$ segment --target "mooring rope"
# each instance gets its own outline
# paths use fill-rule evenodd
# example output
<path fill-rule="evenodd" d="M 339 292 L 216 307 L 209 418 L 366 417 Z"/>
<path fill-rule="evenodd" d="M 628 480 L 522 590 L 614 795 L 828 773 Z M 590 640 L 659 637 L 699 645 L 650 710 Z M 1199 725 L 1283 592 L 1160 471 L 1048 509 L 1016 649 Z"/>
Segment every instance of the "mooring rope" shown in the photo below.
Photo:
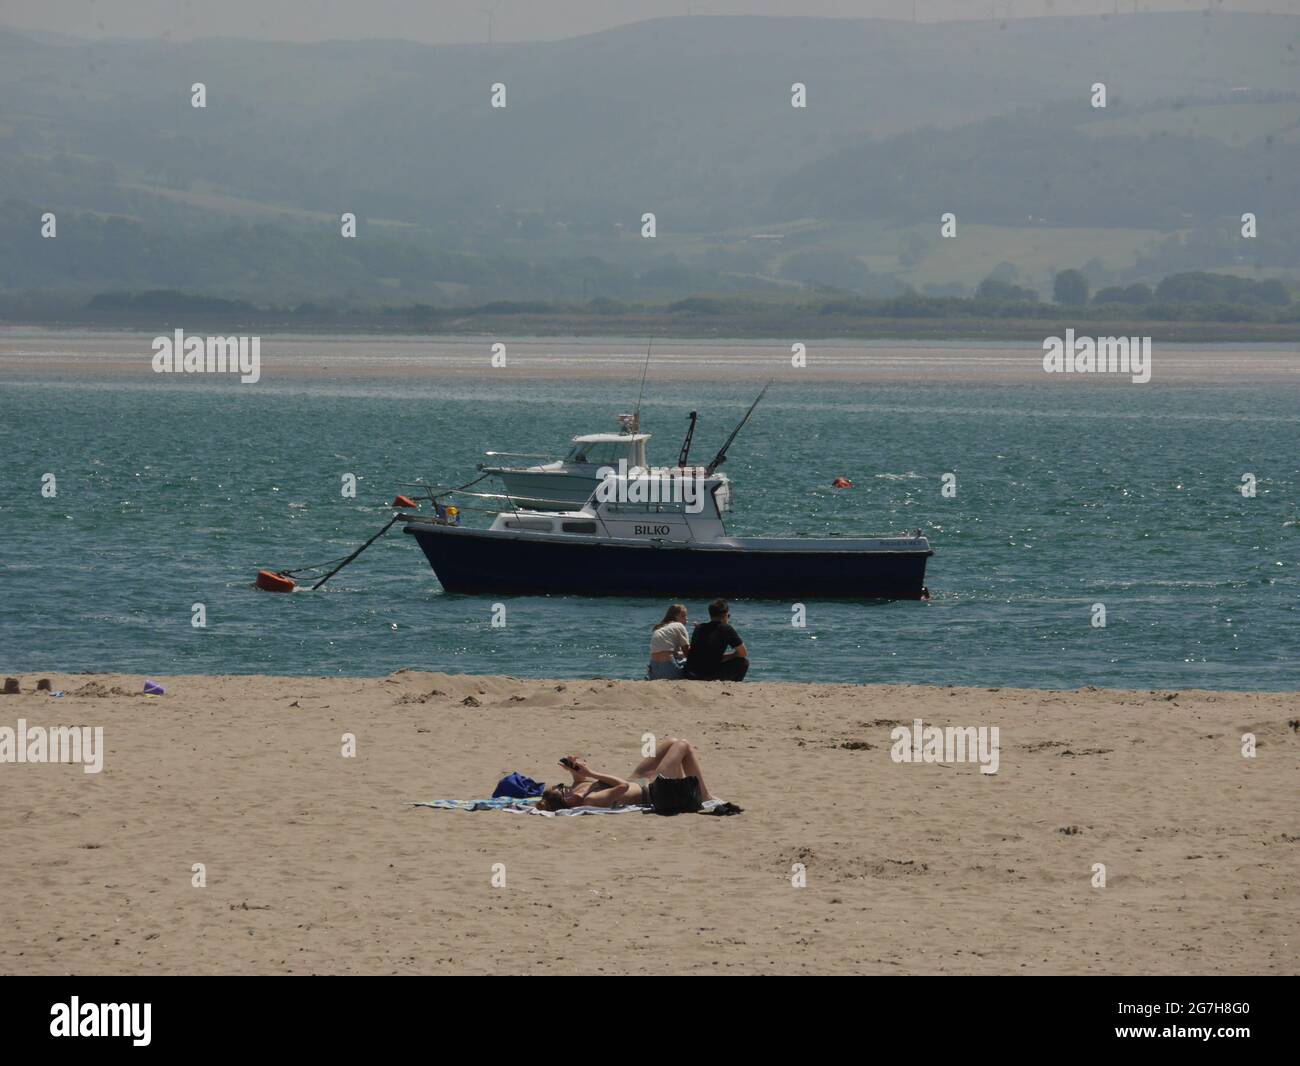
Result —
<path fill-rule="evenodd" d="M 317 589 L 357 557 L 373 543 L 387 532 L 399 520 L 403 517 L 400 513 L 394 515 L 379 531 L 352 553 L 348 556 L 343 558 L 339 565 L 332 570 L 311 587 L 313 591 Z"/>
<path fill-rule="evenodd" d="M 277 575 L 289 577 L 302 573 L 314 570 L 320 570 L 339 562 L 347 558 L 347 556 L 342 556 L 317 564 L 309 565 L 291 569 L 283 569 L 274 571 Z"/>
<path fill-rule="evenodd" d="M 467 483 L 458 487 L 446 490 L 438 494 L 439 496 L 451 493 L 464 491 L 474 485 L 492 475 L 488 473 L 483 473 L 478 477 Z"/>
<path fill-rule="evenodd" d="M 387 532 L 400 518 L 401 514 L 396 514 L 379 531 L 352 553 L 316 564 L 306 565 L 290 569 L 280 569 L 272 572 L 278 576 L 292 579 L 299 574 L 326 569 L 328 567 L 335 567 L 311 588 L 318 588 L 352 561 L 373 543 Z M 492 475 L 483 473 L 474 479 L 456 488 L 446 490 L 436 495 L 441 496 L 465 490 Z M 437 502 L 430 486 L 424 486 L 430 489 L 430 499 Z"/>

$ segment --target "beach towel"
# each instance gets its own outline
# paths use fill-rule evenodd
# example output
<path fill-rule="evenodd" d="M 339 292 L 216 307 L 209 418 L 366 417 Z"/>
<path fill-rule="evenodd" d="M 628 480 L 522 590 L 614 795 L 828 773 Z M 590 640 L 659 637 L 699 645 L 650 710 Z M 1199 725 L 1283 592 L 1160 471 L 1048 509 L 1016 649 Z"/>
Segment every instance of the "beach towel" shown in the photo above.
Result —
<path fill-rule="evenodd" d="M 618 814 L 651 811 L 649 807 L 634 805 L 619 807 L 606 807 L 584 806 L 563 809 L 558 811 L 548 811 L 535 806 L 528 809 L 522 808 L 505 808 L 518 813 L 541 815 L 545 817 Z"/>
<path fill-rule="evenodd" d="M 410 803 L 414 807 L 470 811 L 503 810 L 513 813 L 534 814 L 546 817 L 636 813 L 653 813 L 652 807 L 636 805 L 611 808 L 586 806 L 571 808 L 553 812 L 541 810 L 537 805 L 537 799 L 521 799 L 506 797 L 471 800 L 454 800 L 446 799 Z M 741 813 L 743 809 L 734 804 L 715 799 L 704 802 L 699 814 L 728 815 Z"/>
<path fill-rule="evenodd" d="M 538 807 L 516 807 L 504 808 L 515 813 L 534 814 L 547 817 L 631 813 L 656 813 L 651 806 L 631 805 L 612 808 L 585 806 L 565 809 L 558 811 L 546 811 Z M 742 813 L 743 809 L 735 804 L 716 799 L 712 799 L 704 802 L 696 813 L 720 816 L 727 816 Z"/>
<path fill-rule="evenodd" d="M 512 797 L 495 797 L 490 799 L 464 800 L 444 799 L 410 803 L 414 807 L 422 807 L 438 809 L 448 809 L 470 811 L 522 808 L 531 808 L 537 803 L 537 799 L 524 799 Z"/>

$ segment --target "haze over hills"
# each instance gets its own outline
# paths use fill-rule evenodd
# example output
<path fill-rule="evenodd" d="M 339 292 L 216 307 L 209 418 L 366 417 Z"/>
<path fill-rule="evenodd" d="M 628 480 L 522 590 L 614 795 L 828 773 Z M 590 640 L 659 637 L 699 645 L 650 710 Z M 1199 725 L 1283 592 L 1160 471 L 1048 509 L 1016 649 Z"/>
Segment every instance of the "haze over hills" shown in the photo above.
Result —
<path fill-rule="evenodd" d="M 801 16 L 821 18 L 884 19 L 926 22 L 1099 15 L 1119 12 L 1207 10 L 1262 13 L 1294 11 L 1294 0 L 802 0 L 795 6 L 784 0 L 651 0 L 474 0 L 442 0 L 436 3 L 416 3 L 411 0 L 369 0 L 364 4 L 266 2 L 262 0 L 224 0 L 219 4 L 174 3 L 167 0 L 96 0 L 92 4 L 55 0 L 5 0 L 5 21 L 28 32 L 93 39 L 133 39 L 194 40 L 232 38 L 271 41 L 402 40 L 436 44 L 561 40 L 673 14 L 720 16 Z"/>
<path fill-rule="evenodd" d="M 913 288 L 967 290 L 997 267 L 1039 287 L 1056 269 L 1087 266 L 1097 285 L 1185 269 L 1226 269 L 1300 278 L 1300 17 L 1200 13 L 928 24 L 789 18 L 667 18 L 553 43 L 436 46 L 376 41 L 322 43 L 65 41 L 0 30 L 0 291 L 82 296 L 108 288 L 182 287 L 217 295 L 291 301 L 456 303 L 500 299 L 653 299 L 701 292 L 776 291 L 817 283 L 868 295 Z M 952 210 L 963 228 L 957 241 L 940 241 L 939 215 Z M 1243 211 L 1259 215 L 1260 239 L 1244 243 L 1237 232 Z M 58 239 L 40 239 L 41 212 L 57 213 Z M 358 216 L 357 240 L 339 237 L 341 213 Z M 808 108 L 791 108 L 791 83 L 807 84 Z M 657 215 L 656 239 L 639 236 L 643 212 Z M 505 83 L 508 107 L 490 107 L 491 85 Z M 1107 84 L 1107 108 L 1090 106 L 1093 83 Z M 191 107 L 192 83 L 207 85 L 207 108 Z"/>

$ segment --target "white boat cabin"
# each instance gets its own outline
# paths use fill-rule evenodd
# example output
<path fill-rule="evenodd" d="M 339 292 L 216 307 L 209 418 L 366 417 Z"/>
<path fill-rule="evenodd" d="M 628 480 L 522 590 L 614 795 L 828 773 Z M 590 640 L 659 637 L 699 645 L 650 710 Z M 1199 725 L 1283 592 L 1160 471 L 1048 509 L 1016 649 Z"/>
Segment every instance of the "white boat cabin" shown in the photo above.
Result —
<path fill-rule="evenodd" d="M 650 437 L 648 433 L 601 433 L 576 436 L 572 438 L 572 448 L 561 462 L 562 466 L 582 465 L 618 467 L 621 460 L 626 462 L 627 470 L 647 469 L 646 444 Z"/>
<path fill-rule="evenodd" d="M 602 481 L 591 500 L 579 510 L 548 512 L 520 509 L 499 513 L 490 528 L 494 531 L 561 534 L 647 541 L 684 542 L 707 542 L 727 536 L 721 516 L 729 498 L 729 479 L 719 474 L 704 476 L 701 468 L 695 468 L 685 474 L 664 470 L 651 476 L 623 477 L 612 475 Z"/>

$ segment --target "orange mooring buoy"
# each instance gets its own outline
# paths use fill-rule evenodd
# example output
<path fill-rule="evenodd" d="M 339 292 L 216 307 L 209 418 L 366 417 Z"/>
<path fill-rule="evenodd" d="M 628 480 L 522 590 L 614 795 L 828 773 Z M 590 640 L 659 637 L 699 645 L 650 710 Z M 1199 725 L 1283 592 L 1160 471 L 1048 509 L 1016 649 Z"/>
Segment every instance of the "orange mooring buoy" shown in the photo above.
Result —
<path fill-rule="evenodd" d="M 850 480 L 841 476 L 835 478 L 832 482 L 832 487 L 841 489 L 852 488 L 853 484 Z"/>
<path fill-rule="evenodd" d="M 278 592 L 292 592 L 297 584 L 290 578 L 265 570 L 259 570 L 254 584 L 256 588 L 267 591 Z"/>
<path fill-rule="evenodd" d="M 418 504 L 408 496 L 402 495 L 397 495 L 392 502 L 391 506 L 396 509 L 418 509 Z"/>

